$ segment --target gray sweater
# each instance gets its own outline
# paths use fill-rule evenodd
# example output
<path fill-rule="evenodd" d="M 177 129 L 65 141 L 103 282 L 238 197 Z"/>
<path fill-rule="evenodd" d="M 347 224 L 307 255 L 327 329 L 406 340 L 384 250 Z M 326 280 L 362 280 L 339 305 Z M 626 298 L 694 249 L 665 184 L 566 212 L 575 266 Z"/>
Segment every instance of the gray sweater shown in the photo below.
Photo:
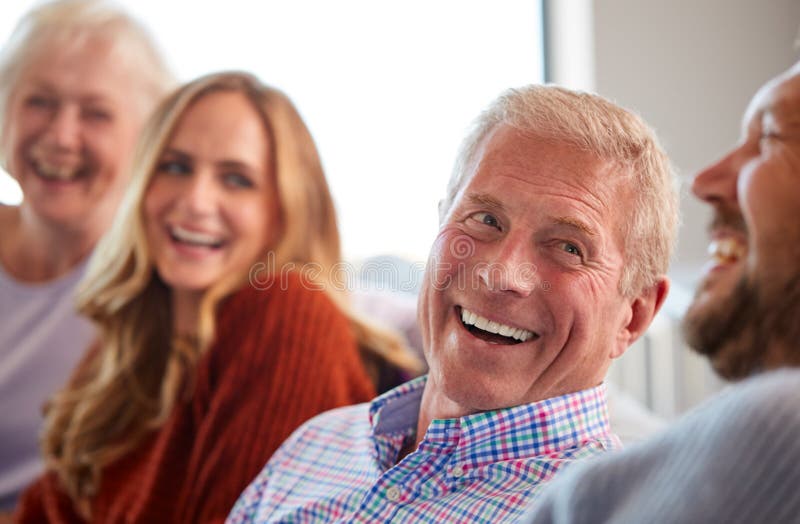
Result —
<path fill-rule="evenodd" d="M 764 374 L 732 387 L 688 414 L 659 436 L 618 453 L 611 454 L 571 467 L 546 488 L 521 522 L 566 524 L 591 523 L 726 523 L 800 523 L 800 370 L 783 370 Z"/>

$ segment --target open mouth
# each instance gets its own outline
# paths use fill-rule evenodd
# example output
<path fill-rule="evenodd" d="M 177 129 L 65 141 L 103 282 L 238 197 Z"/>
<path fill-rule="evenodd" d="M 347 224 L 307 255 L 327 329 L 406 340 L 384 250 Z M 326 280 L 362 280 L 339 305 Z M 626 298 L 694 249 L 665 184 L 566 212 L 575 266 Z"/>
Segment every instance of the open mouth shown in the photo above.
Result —
<path fill-rule="evenodd" d="M 515 345 L 532 340 L 539 339 L 539 334 L 522 328 L 518 328 L 489 320 L 465 309 L 457 305 L 456 311 L 460 318 L 463 326 L 475 337 L 490 343 L 500 345 Z"/>
<path fill-rule="evenodd" d="M 32 162 L 34 172 L 41 178 L 47 181 L 68 182 L 74 181 L 87 176 L 89 171 L 88 167 L 82 164 L 60 165 L 39 161 Z"/>
<path fill-rule="evenodd" d="M 171 239 L 176 243 L 194 247 L 198 247 L 216 250 L 221 248 L 224 244 L 224 239 L 217 236 L 206 233 L 191 231 L 180 226 L 171 226 L 167 228 Z"/>
<path fill-rule="evenodd" d="M 747 247 L 740 239 L 733 237 L 722 237 L 713 240 L 709 245 L 708 252 L 714 262 L 718 265 L 723 265 L 734 264 L 744 257 L 747 251 Z"/>

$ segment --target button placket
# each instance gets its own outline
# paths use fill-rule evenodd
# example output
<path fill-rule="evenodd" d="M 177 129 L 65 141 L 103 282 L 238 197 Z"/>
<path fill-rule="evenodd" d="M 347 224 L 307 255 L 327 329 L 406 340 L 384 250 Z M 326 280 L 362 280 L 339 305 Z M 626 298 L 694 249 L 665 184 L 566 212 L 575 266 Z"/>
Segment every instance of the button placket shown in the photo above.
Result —
<path fill-rule="evenodd" d="M 389 486 L 386 491 L 386 496 L 389 501 L 395 502 L 399 500 L 401 495 L 400 490 L 397 486 Z"/>

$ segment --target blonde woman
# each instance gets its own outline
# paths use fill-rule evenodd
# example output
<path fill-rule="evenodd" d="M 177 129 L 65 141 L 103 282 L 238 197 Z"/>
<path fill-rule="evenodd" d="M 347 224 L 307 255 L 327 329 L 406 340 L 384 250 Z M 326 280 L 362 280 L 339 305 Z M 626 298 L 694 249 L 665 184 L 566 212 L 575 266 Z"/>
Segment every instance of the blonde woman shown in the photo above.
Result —
<path fill-rule="evenodd" d="M 222 73 L 201 78 L 182 87 L 159 107 L 146 127 L 135 154 L 131 184 L 109 234 L 99 243 L 79 295 L 79 309 L 99 326 L 100 337 L 65 389 L 50 402 L 42 446 L 49 472 L 24 495 L 17 517 L 20 522 L 222 522 L 239 494 L 283 440 L 303 421 L 328 408 L 369 400 L 375 392 L 359 354 L 359 346 L 369 362 L 385 362 L 412 369 L 418 364 L 394 338 L 353 317 L 337 285 L 338 237 L 333 205 L 312 138 L 289 99 L 245 73 Z"/>

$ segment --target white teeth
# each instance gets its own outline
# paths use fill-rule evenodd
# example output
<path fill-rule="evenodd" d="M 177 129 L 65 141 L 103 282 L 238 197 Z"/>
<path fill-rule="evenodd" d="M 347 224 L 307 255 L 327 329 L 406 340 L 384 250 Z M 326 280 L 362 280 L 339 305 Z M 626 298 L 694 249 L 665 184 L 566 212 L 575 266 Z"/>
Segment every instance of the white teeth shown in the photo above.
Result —
<path fill-rule="evenodd" d="M 516 328 L 483 318 L 474 313 L 462 308 L 461 313 L 461 319 L 464 324 L 468 325 L 472 325 L 482 330 L 492 333 L 512 338 L 524 342 L 530 339 L 534 336 L 533 332 L 520 328 Z"/>
<path fill-rule="evenodd" d="M 709 244 L 708 251 L 709 255 L 715 260 L 722 263 L 729 263 L 736 262 L 746 254 L 746 247 L 737 239 L 729 237 L 727 238 L 721 238 L 713 241 Z"/>
<path fill-rule="evenodd" d="M 222 239 L 208 234 L 190 231 L 178 226 L 174 226 L 170 230 L 173 235 L 179 240 L 183 242 L 210 247 L 214 247 L 219 245 L 222 243 Z"/>
<path fill-rule="evenodd" d="M 79 166 L 60 166 L 38 163 L 37 166 L 37 172 L 43 177 L 49 179 L 68 180 L 76 177 L 79 171 Z"/>

